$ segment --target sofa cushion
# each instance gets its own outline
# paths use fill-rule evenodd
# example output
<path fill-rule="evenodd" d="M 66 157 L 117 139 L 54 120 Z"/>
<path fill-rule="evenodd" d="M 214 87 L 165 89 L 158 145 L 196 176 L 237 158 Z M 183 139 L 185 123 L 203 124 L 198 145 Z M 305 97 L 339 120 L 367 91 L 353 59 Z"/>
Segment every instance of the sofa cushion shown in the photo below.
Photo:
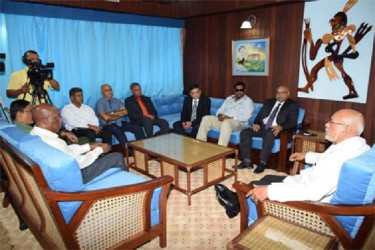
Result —
<path fill-rule="evenodd" d="M 210 113 L 212 115 L 216 115 L 218 109 L 220 108 L 224 101 L 224 99 L 220 98 L 218 98 L 210 97 L 211 102 L 211 106 Z"/>
<path fill-rule="evenodd" d="M 370 150 L 355 158 L 345 161 L 342 167 L 338 183 L 337 190 L 331 199 L 329 203 L 338 204 L 364 204 L 371 203 L 375 198 L 375 144 Z M 362 216 L 337 216 L 337 218 L 351 236 L 354 238 L 362 222 L 363 218 Z"/>
<path fill-rule="evenodd" d="M 184 99 L 184 95 L 173 95 L 173 96 L 153 97 L 151 99 L 157 111 L 159 117 L 170 114 L 176 113 L 180 114 L 182 109 Z"/>
<path fill-rule="evenodd" d="M 169 126 L 169 128 L 173 129 L 173 124 L 178 121 L 180 121 L 181 115 L 180 111 L 179 113 L 173 113 L 160 116 L 159 117 L 159 118 L 164 119 L 168 122 Z"/>

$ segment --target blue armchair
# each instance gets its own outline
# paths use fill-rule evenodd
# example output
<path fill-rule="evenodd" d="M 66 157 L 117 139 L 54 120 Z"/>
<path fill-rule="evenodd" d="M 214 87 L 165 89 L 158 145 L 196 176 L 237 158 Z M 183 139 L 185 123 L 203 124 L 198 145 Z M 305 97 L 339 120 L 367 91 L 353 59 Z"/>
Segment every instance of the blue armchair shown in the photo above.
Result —
<path fill-rule="evenodd" d="M 248 227 L 255 219 L 268 215 L 272 215 L 278 218 L 296 223 L 299 225 L 321 233 L 335 236 L 345 249 L 359 249 L 372 243 L 369 235 L 374 229 L 375 217 L 375 144 L 371 149 L 356 158 L 346 161 L 343 165 L 340 174 L 337 190 L 329 203 L 312 202 L 308 201 L 302 202 L 286 202 L 282 203 L 268 200 L 261 202 L 256 206 L 251 199 L 244 196 L 252 187 L 246 184 L 237 182 L 232 185 L 236 190 L 240 204 L 241 212 L 241 231 Z"/>

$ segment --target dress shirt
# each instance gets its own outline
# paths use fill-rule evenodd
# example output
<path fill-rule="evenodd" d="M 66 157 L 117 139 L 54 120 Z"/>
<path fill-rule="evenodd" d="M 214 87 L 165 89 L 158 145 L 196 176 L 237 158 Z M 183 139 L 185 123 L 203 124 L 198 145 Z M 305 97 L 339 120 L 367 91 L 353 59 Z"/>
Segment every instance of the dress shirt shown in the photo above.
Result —
<path fill-rule="evenodd" d="M 197 106 L 199 105 L 199 99 L 192 99 L 192 109 L 194 106 L 195 101 Z"/>
<path fill-rule="evenodd" d="M 269 115 L 263 119 L 263 121 L 264 125 L 268 123 L 267 122 L 269 118 L 269 117 L 272 112 L 278 105 L 279 103 L 280 105 L 280 106 L 277 113 L 276 112 L 275 118 L 272 123 L 272 126 L 274 126 L 278 125 L 276 121 L 278 119 L 276 119 L 282 107 L 285 102 L 284 100 L 284 102 L 280 102 L 276 101 Z"/>
<path fill-rule="evenodd" d="M 216 115 L 223 114 L 228 116 L 235 120 L 237 120 L 243 123 L 247 123 L 244 125 L 246 125 L 252 114 L 254 109 L 254 105 L 252 99 L 246 95 L 239 99 L 240 100 L 235 101 L 235 95 L 234 95 L 227 97 L 222 105 L 218 110 L 216 114 Z"/>
<path fill-rule="evenodd" d="M 289 176 L 284 179 L 282 183 L 273 183 L 268 188 L 268 195 L 269 199 L 283 202 L 286 201 L 291 201 L 310 200 L 315 201 L 328 202 L 336 190 L 338 182 L 340 171 L 343 164 L 346 160 L 356 157 L 368 150 L 370 148 L 362 137 L 351 137 L 337 144 L 332 145 L 323 153 L 315 153 L 311 152 L 307 153 L 305 159 L 306 163 L 315 164 L 311 167 L 301 171 L 299 175 Z"/>
<path fill-rule="evenodd" d="M 99 114 L 103 112 L 106 113 L 116 112 L 123 108 L 125 108 L 124 104 L 122 104 L 120 100 L 116 98 L 106 99 L 104 97 L 100 99 L 99 99 L 96 104 L 96 111 L 101 123 L 104 125 L 107 125 L 113 123 L 117 123 L 115 122 L 119 120 L 122 121 L 122 118 L 119 118 L 119 119 L 108 123 L 101 118 Z M 112 102 L 110 106 L 108 101 Z"/>
<path fill-rule="evenodd" d="M 88 128 L 88 125 L 92 125 L 99 126 L 99 120 L 95 114 L 94 110 L 89 106 L 84 104 L 81 105 L 81 107 L 76 107 L 74 104 L 70 103 L 63 108 L 61 112 L 61 116 L 67 130 L 71 131 L 76 128 Z"/>
<path fill-rule="evenodd" d="M 12 73 L 10 77 L 7 89 L 10 89 L 15 90 L 20 89 L 25 83 L 29 83 L 31 81 L 30 80 L 27 74 L 28 70 L 28 66 L 27 68 Z M 17 96 L 17 99 L 23 99 L 24 97 L 25 96 L 25 100 L 30 102 L 30 104 L 32 100 L 32 96 L 30 93 L 33 93 L 34 87 L 33 85 L 30 85 L 30 88 L 29 93 L 24 94 L 24 93 L 21 94 Z M 50 83 L 47 79 L 46 81 L 45 79 L 43 87 L 46 91 L 49 88 L 51 88 Z M 37 97 L 35 100 L 35 104 L 39 104 L 39 101 Z M 42 102 L 44 102 L 44 99 L 42 99 Z"/>
<path fill-rule="evenodd" d="M 90 151 L 90 144 L 85 144 L 81 145 L 75 144 L 68 145 L 65 141 L 59 138 L 57 134 L 45 129 L 35 126 L 34 127 L 29 134 L 33 135 L 37 135 L 47 144 L 67 154 L 76 159 L 79 165 L 80 169 L 82 169 L 88 166 L 94 162 L 103 151 L 102 147 L 97 147 Z"/>

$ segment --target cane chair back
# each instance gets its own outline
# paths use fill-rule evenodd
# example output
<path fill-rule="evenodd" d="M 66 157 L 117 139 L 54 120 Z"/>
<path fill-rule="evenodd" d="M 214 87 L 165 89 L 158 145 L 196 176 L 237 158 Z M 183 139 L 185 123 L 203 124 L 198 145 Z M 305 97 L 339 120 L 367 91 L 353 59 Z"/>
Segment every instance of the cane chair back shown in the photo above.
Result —
<path fill-rule="evenodd" d="M 309 152 L 316 152 L 320 153 L 325 151 L 327 147 L 327 141 L 321 136 L 306 136 L 298 134 L 292 136 L 292 153 L 296 152 L 300 152 L 304 153 Z M 304 169 L 304 162 L 295 161 L 292 168 L 290 172 L 290 175 L 294 175 L 298 174 L 300 170 Z"/>

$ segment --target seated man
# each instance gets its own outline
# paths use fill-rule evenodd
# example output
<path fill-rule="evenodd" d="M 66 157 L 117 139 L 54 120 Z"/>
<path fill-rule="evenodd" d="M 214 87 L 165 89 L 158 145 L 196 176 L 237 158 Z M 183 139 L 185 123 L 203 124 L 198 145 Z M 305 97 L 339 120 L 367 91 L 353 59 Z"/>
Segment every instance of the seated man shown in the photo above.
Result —
<path fill-rule="evenodd" d="M 185 97 L 182 109 L 181 116 L 181 120 L 176 122 L 173 124 L 174 130 L 178 134 L 190 136 L 194 138 L 196 137 L 199 127 L 203 117 L 210 114 L 211 101 L 208 97 L 201 93 L 200 87 L 196 84 L 194 84 L 189 87 L 189 96 Z M 190 134 L 185 130 L 191 128 Z"/>
<path fill-rule="evenodd" d="M 227 97 L 223 104 L 218 110 L 216 116 L 210 115 L 203 117 L 196 139 L 204 141 L 207 141 L 207 135 L 209 131 L 214 128 L 220 129 L 220 134 L 218 142 L 218 145 L 227 146 L 229 142 L 232 131 L 241 130 L 247 127 L 248 121 L 253 113 L 254 107 L 253 101 L 245 93 L 246 90 L 244 82 L 237 82 L 234 86 L 234 95 Z"/>
<path fill-rule="evenodd" d="M 146 138 L 142 128 L 133 124 L 131 124 L 122 120 L 128 113 L 125 107 L 118 98 L 113 98 L 113 94 L 111 86 L 108 84 L 103 84 L 101 87 L 101 92 L 103 97 L 97 101 L 96 106 L 96 111 L 100 119 L 104 129 L 110 129 L 119 142 L 124 152 L 125 150 L 125 145 L 128 141 L 126 135 L 123 133 L 126 131 L 133 132 L 137 140 Z"/>
<path fill-rule="evenodd" d="M 11 103 L 10 108 L 11 119 L 12 119 L 14 124 L 22 130 L 27 133 L 30 133 L 33 127 L 34 122 L 32 118 L 32 107 L 28 101 L 22 100 L 16 100 Z M 74 143 L 83 144 L 88 142 L 87 138 L 83 137 L 78 138 L 72 133 L 64 130 L 60 130 L 58 134 L 63 139 L 69 142 L 70 143 Z"/>
<path fill-rule="evenodd" d="M 351 109 L 343 109 L 336 112 L 325 125 L 326 131 L 326 139 L 333 143 L 325 152 L 321 153 L 307 152 L 309 153 L 293 153 L 290 157 L 291 161 L 300 161 L 305 160 L 306 163 L 314 164 L 312 167 L 301 171 L 299 175 L 289 176 L 285 178 L 282 182 L 258 186 L 248 192 L 247 196 L 250 196 L 254 202 L 261 201 L 266 199 L 275 200 L 282 202 L 287 201 L 301 201 L 306 200 L 328 202 L 336 191 L 341 167 L 346 160 L 354 158 L 365 152 L 370 148 L 360 136 L 364 128 L 364 119 L 361 113 Z M 250 218 L 257 219 L 256 209 L 250 208 Z"/>
<path fill-rule="evenodd" d="M 276 98 L 267 99 L 258 114 L 251 128 L 241 131 L 240 137 L 241 159 L 242 161 L 238 168 L 252 168 L 253 166 L 251 160 L 252 138 L 255 137 L 262 137 L 263 139 L 262 149 L 260 155 L 260 164 L 254 171 L 254 173 L 262 173 L 266 167 L 275 139 L 282 130 L 292 129 L 296 127 L 299 109 L 299 106 L 297 102 L 289 98 L 290 91 L 286 86 L 280 85 L 276 91 Z"/>
<path fill-rule="evenodd" d="M 70 95 L 71 103 L 65 106 L 61 111 L 61 116 L 67 130 L 70 131 L 78 137 L 83 136 L 87 138 L 91 142 L 95 142 L 95 138 L 101 138 L 103 143 L 112 144 L 112 133 L 109 128 L 105 129 L 100 129 L 99 124 L 99 120 L 96 116 L 94 110 L 90 106 L 83 104 L 83 93 L 81 88 L 74 87 L 70 89 L 69 94 Z"/>
<path fill-rule="evenodd" d="M 169 125 L 167 121 L 163 119 L 157 118 L 157 112 L 150 98 L 146 96 L 142 95 L 141 87 L 139 83 L 133 83 L 129 86 L 133 95 L 125 99 L 125 105 L 128 111 L 128 115 L 130 119 L 131 123 L 132 123 L 138 126 L 143 127 L 146 133 L 146 137 L 149 138 L 153 136 L 153 125 L 157 125 L 160 129 L 159 134 L 165 134 L 169 132 Z"/>
<path fill-rule="evenodd" d="M 83 182 L 86 183 L 98 176 L 110 168 L 118 167 L 125 171 L 125 163 L 122 154 L 118 153 L 111 153 L 98 158 L 102 153 L 108 153 L 112 147 L 109 144 L 96 142 L 95 143 L 80 145 L 75 144 L 67 145 L 66 142 L 59 138 L 57 134 L 61 127 L 62 121 L 59 115 L 59 111 L 53 106 L 49 104 L 42 104 L 35 107 L 32 112 L 33 118 L 36 124 L 29 134 L 40 136 L 43 141 L 48 144 L 75 158 L 77 161 L 82 173 Z"/>

